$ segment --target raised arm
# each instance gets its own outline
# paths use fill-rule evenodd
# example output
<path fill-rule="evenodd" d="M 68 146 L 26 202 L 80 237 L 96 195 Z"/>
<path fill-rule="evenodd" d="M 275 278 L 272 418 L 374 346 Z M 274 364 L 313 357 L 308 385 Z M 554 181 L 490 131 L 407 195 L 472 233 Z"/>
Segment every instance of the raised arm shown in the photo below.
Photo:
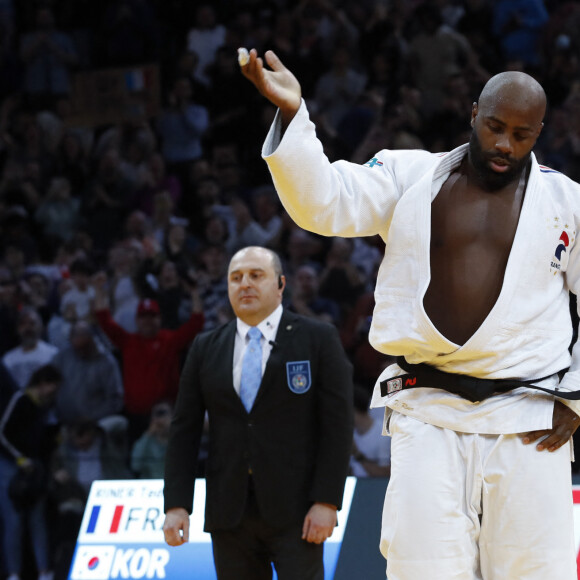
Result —
<path fill-rule="evenodd" d="M 298 81 L 291 71 L 285 67 L 273 51 L 267 51 L 264 56 L 266 63 L 272 70 L 265 68 L 263 59 L 259 57 L 256 50 L 252 49 L 249 53 L 249 62 L 241 67 L 243 75 L 253 83 L 260 93 L 280 109 L 283 131 L 287 127 L 298 111 L 301 103 L 301 87 Z"/>
<path fill-rule="evenodd" d="M 268 166 L 279 197 L 290 217 L 302 228 L 325 236 L 341 236 L 350 237 L 369 236 L 385 232 L 402 191 L 395 177 L 396 167 L 404 167 L 408 173 L 408 162 L 398 156 L 385 151 L 379 153 L 364 166 L 342 160 L 331 164 L 324 151 L 324 146 L 317 137 L 314 123 L 310 119 L 301 92 L 299 82 L 271 51 L 265 52 L 265 60 L 272 70 L 268 70 L 253 48 L 248 57 L 248 62 L 241 67 L 244 75 L 258 88 L 259 92 L 279 108 L 262 149 L 262 155 Z"/>

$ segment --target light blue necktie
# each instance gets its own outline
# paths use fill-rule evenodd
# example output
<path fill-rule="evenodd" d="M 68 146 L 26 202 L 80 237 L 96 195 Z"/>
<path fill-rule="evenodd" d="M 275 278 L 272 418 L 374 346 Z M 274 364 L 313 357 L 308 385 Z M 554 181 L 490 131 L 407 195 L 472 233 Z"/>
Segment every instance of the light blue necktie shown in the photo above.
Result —
<path fill-rule="evenodd" d="M 245 353 L 242 366 L 240 389 L 240 398 L 247 411 L 250 412 L 260 386 L 262 375 L 262 351 L 261 342 L 262 332 L 256 327 L 250 327 L 248 334 L 250 340 Z"/>

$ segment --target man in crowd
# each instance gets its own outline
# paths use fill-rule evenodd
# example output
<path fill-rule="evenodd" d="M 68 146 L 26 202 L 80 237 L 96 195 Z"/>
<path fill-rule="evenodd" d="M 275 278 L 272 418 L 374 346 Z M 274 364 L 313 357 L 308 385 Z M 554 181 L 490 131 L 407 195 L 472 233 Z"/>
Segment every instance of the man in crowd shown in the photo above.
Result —
<path fill-rule="evenodd" d="M 20 388 L 25 388 L 34 372 L 44 365 L 49 364 L 59 350 L 41 339 L 43 328 L 42 320 L 36 310 L 28 306 L 19 311 L 17 329 L 21 344 L 7 352 L 3 358 L 4 364 Z"/>
<path fill-rule="evenodd" d="M 1 540 L 2 551 L 9 580 L 21 580 L 21 573 L 27 552 L 25 541 L 29 541 L 38 572 L 38 580 L 53 580 L 49 538 L 49 531 L 46 520 L 46 478 L 52 453 L 56 445 L 56 429 L 47 422 L 48 411 L 52 407 L 61 379 L 59 371 L 53 365 L 43 365 L 34 372 L 25 386 L 14 393 L 0 416 L 0 522 L 3 532 Z"/>
<path fill-rule="evenodd" d="M 80 320 L 72 326 L 70 334 L 71 346 L 58 353 L 52 362 L 62 373 L 62 383 L 56 399 L 56 411 L 58 419 L 67 425 L 82 419 L 96 421 L 120 413 L 123 406 L 123 385 L 118 363 L 112 355 L 99 349 L 95 341 L 91 327 L 87 322 Z"/>
<path fill-rule="evenodd" d="M 114 321 L 107 306 L 108 301 L 102 280 L 98 276 L 96 286 L 95 315 L 100 326 L 111 341 L 120 351 L 123 363 L 124 395 L 124 408 L 129 420 L 129 438 L 132 443 L 146 430 L 153 405 L 161 400 L 175 400 L 179 379 L 180 357 L 184 350 L 201 330 L 203 326 L 204 318 L 200 299 L 196 290 L 192 290 L 192 313 L 190 319 L 176 330 L 162 329 L 159 305 L 155 300 L 145 299 L 140 302 L 137 309 L 137 333 L 129 333 Z"/>

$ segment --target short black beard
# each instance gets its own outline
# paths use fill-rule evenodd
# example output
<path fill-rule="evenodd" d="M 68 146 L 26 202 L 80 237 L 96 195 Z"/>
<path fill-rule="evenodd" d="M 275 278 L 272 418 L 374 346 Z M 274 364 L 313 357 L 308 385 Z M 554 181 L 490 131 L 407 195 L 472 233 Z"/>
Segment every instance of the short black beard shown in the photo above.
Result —
<path fill-rule="evenodd" d="M 482 150 L 481 144 L 474 129 L 470 137 L 468 158 L 483 186 L 490 191 L 496 191 L 501 189 L 520 177 L 530 160 L 531 152 L 519 160 L 513 158 L 497 152 L 487 157 Z M 498 158 L 502 158 L 512 163 L 509 169 L 503 173 L 498 173 L 494 171 L 488 166 L 487 161 L 493 157 Z"/>

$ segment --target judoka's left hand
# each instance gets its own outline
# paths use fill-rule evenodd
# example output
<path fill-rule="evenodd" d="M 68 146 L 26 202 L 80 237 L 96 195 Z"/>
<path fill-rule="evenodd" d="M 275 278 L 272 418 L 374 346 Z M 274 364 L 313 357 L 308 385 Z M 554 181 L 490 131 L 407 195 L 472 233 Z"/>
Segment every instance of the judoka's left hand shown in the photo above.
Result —
<path fill-rule="evenodd" d="M 307 541 L 312 543 L 321 544 L 332 534 L 337 522 L 337 508 L 329 504 L 321 503 L 314 503 L 309 510 L 304 520 L 302 538 Z"/>
<path fill-rule="evenodd" d="M 570 439 L 580 424 L 580 417 L 566 405 L 559 401 L 555 401 L 553 413 L 552 428 L 550 429 L 532 431 L 521 435 L 524 444 L 532 443 L 543 437 L 546 437 L 536 447 L 538 451 L 542 451 L 546 449 L 551 452 L 556 451 Z"/>

